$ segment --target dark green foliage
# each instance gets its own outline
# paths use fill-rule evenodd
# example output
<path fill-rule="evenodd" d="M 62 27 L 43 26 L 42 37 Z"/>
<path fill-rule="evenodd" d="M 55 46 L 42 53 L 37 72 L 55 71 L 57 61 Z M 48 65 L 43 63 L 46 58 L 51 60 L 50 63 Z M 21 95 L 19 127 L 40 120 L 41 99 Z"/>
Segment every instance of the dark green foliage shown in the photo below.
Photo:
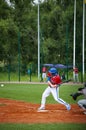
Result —
<path fill-rule="evenodd" d="M 38 18 L 37 14 L 38 8 L 37 4 L 34 4 L 33 0 L 10 0 L 12 5 L 8 5 L 6 1 L 4 0 L 0 0 L 0 61 L 4 61 L 7 64 L 13 64 L 18 62 L 18 57 L 19 53 L 18 42 L 20 42 L 20 58 L 23 70 L 21 71 L 24 72 L 27 70 L 27 67 L 30 63 L 37 64 L 38 56 L 38 50 L 37 25 Z M 73 52 L 73 48 L 74 18 L 74 1 L 72 0 L 44 0 L 44 3 L 40 2 L 40 47 L 41 63 L 59 63 L 66 64 L 66 59 L 68 55 L 68 64 L 72 64 Z M 82 0 L 76 2 L 77 7 L 76 10 L 77 14 L 76 19 L 76 63 L 80 64 L 80 63 L 82 56 L 82 21 L 83 11 Z M 19 34 L 20 32 L 20 36 L 19 38 Z"/>

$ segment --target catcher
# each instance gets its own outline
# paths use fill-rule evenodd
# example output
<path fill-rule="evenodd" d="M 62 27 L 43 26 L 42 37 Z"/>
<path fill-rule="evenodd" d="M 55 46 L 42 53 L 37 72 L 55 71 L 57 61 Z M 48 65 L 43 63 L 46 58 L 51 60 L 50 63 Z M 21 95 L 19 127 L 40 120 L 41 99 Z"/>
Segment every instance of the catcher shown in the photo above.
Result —
<path fill-rule="evenodd" d="M 84 99 L 79 100 L 77 103 L 79 106 L 80 107 L 84 110 L 86 110 L 86 83 L 85 81 L 84 86 L 85 87 L 79 88 L 77 92 L 70 95 L 71 97 L 72 95 L 73 100 L 76 100 L 78 96 L 83 95 L 84 95 Z"/>
<path fill-rule="evenodd" d="M 56 68 L 51 68 L 48 73 L 47 78 L 48 76 L 48 86 L 45 90 L 42 95 L 41 105 L 38 109 L 38 111 L 46 109 L 45 108 L 46 99 L 50 94 L 51 93 L 54 99 L 58 102 L 64 105 L 65 105 L 66 109 L 69 110 L 71 109 L 71 106 L 63 100 L 60 98 L 59 97 L 59 90 L 58 90 L 60 85 L 62 82 L 60 76 L 59 76 L 57 71 Z"/>

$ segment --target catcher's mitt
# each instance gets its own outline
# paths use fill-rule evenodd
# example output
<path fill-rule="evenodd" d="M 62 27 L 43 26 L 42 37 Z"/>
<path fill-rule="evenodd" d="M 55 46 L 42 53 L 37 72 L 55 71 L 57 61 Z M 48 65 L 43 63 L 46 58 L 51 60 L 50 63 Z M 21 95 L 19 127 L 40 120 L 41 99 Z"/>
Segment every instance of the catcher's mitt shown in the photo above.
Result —
<path fill-rule="evenodd" d="M 82 95 L 83 94 L 77 92 L 70 95 L 70 97 L 71 95 L 73 99 L 76 100 L 78 96 Z"/>
<path fill-rule="evenodd" d="M 53 76 L 51 79 L 51 83 L 53 84 L 57 84 L 57 85 L 62 83 L 62 81 L 59 75 L 55 75 L 57 76 Z"/>

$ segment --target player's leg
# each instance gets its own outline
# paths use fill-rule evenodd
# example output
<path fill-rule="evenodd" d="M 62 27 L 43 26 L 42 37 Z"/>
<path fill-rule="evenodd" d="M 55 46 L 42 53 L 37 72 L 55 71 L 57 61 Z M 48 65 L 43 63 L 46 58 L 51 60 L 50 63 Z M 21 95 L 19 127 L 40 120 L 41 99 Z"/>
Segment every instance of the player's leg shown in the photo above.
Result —
<path fill-rule="evenodd" d="M 80 107 L 84 110 L 86 110 L 86 99 L 82 99 L 78 101 L 78 103 L 79 107 Z"/>
<path fill-rule="evenodd" d="M 46 99 L 50 94 L 51 90 L 50 92 L 50 87 L 47 87 L 43 93 L 42 95 L 41 106 L 37 109 L 40 110 L 41 110 L 45 109 Z"/>
<path fill-rule="evenodd" d="M 51 92 L 55 100 L 60 103 L 66 106 L 67 110 L 70 110 L 71 108 L 71 106 L 66 102 L 60 98 L 59 99 L 58 89 L 60 88 L 53 88 L 52 87 Z"/>
<path fill-rule="evenodd" d="M 79 82 L 79 78 L 77 73 L 77 82 Z"/>
<path fill-rule="evenodd" d="M 42 73 L 42 79 L 44 82 L 44 73 Z"/>
<path fill-rule="evenodd" d="M 46 73 L 44 73 L 44 82 L 46 82 Z"/>
<path fill-rule="evenodd" d="M 67 104 L 65 101 L 58 97 L 58 88 L 53 88 L 52 87 L 51 92 L 53 96 L 56 101 L 62 104 L 66 104 L 65 105 Z"/>

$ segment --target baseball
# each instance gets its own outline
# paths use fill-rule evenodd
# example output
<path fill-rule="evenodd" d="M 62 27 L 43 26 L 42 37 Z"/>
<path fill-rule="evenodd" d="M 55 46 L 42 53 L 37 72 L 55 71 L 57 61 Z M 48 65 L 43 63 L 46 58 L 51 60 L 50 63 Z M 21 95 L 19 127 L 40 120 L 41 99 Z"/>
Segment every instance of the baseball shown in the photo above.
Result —
<path fill-rule="evenodd" d="M 5 84 L 1 84 L 1 87 L 5 86 L 3 85 Z"/>

